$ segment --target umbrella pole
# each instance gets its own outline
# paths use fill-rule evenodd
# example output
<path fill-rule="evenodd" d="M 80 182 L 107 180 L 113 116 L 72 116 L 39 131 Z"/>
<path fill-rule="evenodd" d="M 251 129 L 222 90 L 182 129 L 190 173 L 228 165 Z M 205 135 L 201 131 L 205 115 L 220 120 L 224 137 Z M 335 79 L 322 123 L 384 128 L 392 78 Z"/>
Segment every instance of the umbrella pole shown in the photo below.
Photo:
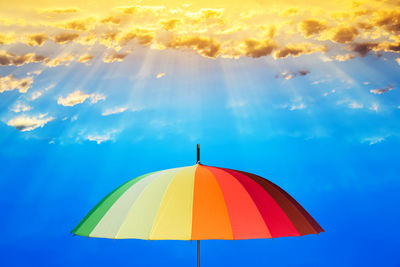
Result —
<path fill-rule="evenodd" d="M 197 267 L 200 267 L 200 240 L 197 240 Z M 197 164 L 201 163 L 200 162 L 200 144 L 197 144 Z"/>
<path fill-rule="evenodd" d="M 201 163 L 200 162 L 200 144 L 197 144 L 197 164 Z"/>
<path fill-rule="evenodd" d="M 200 267 L 200 240 L 197 240 L 197 267 Z"/>

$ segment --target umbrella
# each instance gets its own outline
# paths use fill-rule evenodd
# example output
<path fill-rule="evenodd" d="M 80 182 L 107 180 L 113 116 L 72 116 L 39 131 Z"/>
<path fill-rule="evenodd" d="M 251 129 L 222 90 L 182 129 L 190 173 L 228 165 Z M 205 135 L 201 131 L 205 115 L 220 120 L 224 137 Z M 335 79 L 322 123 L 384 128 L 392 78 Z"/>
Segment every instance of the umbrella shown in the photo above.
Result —
<path fill-rule="evenodd" d="M 317 234 L 324 231 L 321 227 L 305 210 L 302 206 L 287 193 L 275 184 L 257 175 L 242 171 L 209 166 L 200 164 L 200 148 L 197 144 L 197 164 L 192 166 L 170 169 L 154 172 L 137 177 L 123 184 L 110 193 L 93 208 L 71 232 L 75 235 L 103 238 L 118 239 L 175 240 L 197 240 L 197 265 L 200 266 L 200 240 L 211 239 L 238 240 L 243 239 L 270 238 L 289 236 L 301 236 L 311 234 Z"/>

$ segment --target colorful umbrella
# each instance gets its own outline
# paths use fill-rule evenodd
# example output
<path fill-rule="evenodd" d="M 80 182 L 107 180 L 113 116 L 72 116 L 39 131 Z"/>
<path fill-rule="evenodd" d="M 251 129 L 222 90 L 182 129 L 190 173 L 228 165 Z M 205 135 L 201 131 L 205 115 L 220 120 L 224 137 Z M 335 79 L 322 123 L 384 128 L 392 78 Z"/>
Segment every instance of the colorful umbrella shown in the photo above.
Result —
<path fill-rule="evenodd" d="M 154 172 L 140 176 L 129 181 L 114 190 L 92 209 L 75 228 L 72 233 L 80 236 L 120 239 L 171 240 L 197 240 L 198 267 L 200 263 L 200 240 L 211 239 L 221 239 L 232 240 L 281 237 L 288 236 L 301 236 L 311 234 L 317 234 L 324 231 L 320 226 L 289 194 L 273 183 L 257 175 L 241 171 L 204 165 L 199 162 L 200 157 L 198 144 L 197 155 L 198 160 L 196 165 Z"/>

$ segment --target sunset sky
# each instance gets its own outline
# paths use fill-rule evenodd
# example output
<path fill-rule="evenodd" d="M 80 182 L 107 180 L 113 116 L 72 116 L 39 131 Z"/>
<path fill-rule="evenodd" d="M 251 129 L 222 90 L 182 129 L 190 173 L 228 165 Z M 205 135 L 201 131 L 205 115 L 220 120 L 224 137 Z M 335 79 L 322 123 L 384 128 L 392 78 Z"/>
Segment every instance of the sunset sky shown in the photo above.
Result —
<path fill-rule="evenodd" d="M 137 1 L 49 1 L 16 0 L 0 2 L 0 206 L 5 216 L 0 222 L 3 234 L 0 240 L 0 254 L 10 266 L 86 266 L 116 263 L 137 266 L 187 266 L 195 263 L 195 243 L 130 240 L 118 241 L 72 237 L 68 234 L 88 211 L 108 193 L 127 180 L 152 171 L 195 164 L 196 143 L 201 143 L 203 163 L 252 172 L 271 180 L 286 190 L 305 207 L 327 232 L 316 236 L 264 240 L 204 242 L 204 266 L 244 265 L 255 266 L 399 266 L 400 260 L 395 249 L 400 247 L 398 223 L 400 156 L 400 1 L 291 1 L 239 0 Z"/>

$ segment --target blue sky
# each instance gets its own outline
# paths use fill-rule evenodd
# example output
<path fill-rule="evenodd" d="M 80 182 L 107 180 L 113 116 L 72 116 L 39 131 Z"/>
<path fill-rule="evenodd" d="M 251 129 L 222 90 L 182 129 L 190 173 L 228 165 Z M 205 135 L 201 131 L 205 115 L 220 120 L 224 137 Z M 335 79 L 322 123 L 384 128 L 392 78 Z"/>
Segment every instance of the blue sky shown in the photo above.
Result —
<path fill-rule="evenodd" d="M 174 241 L 108 240 L 73 237 L 68 233 L 102 197 L 125 181 L 148 172 L 172 167 L 190 165 L 195 162 L 195 144 L 201 143 L 202 163 L 254 172 L 275 182 L 295 197 L 327 231 L 317 236 L 246 241 L 205 241 L 202 246 L 202 259 L 205 266 L 235 265 L 240 267 L 245 264 L 278 266 L 334 266 L 375 265 L 396 266 L 400 263 L 395 251 L 399 244 L 397 222 L 399 218 L 397 210 L 399 182 L 398 178 L 399 116 L 397 88 L 382 95 L 371 94 L 369 90 L 399 83 L 396 74 L 400 66 L 371 57 L 339 66 L 351 83 L 342 82 L 333 73 L 311 66 L 304 67 L 311 73 L 288 80 L 274 77 L 280 68 L 292 68 L 290 59 L 271 69 L 268 60 L 234 62 L 227 73 L 224 69 L 225 60 L 197 59 L 200 66 L 196 72 L 179 68 L 174 77 L 150 78 L 140 87 L 132 77 L 115 77 L 111 79 L 94 73 L 85 86 L 107 96 L 105 101 L 92 104 L 87 102 L 71 107 L 57 106 L 56 98 L 75 88 L 71 80 L 79 79 L 86 67 L 79 66 L 47 93 L 32 109 L 48 113 L 57 118 L 43 126 L 31 131 L 21 131 L 2 123 L 0 129 L 2 178 L 1 183 L 1 202 L 5 217 L 0 223 L 3 233 L 0 243 L 2 254 L 8 266 L 88 266 L 114 264 L 130 264 L 134 266 L 155 266 L 164 265 L 185 266 L 195 263 L 195 243 Z M 107 116 L 101 116 L 107 105 L 127 104 L 138 109 Z M 16 91 L 2 94 L 2 116 L 7 116 L 7 104 L 21 97 Z M 51 75 L 46 76 L 31 89 L 40 89 L 52 82 Z M 179 75 L 191 75 L 190 81 L 180 82 Z M 351 101 L 357 101 L 363 108 L 351 108 Z M 379 105 L 378 111 L 370 110 L 374 102 Z M 330 69 L 329 63 L 320 63 L 322 68 Z M 89 135 L 98 135 L 100 139 L 89 140 Z M 388 71 L 383 75 L 379 68 L 384 68 Z M 93 89 L 100 83 L 100 90 Z M 54 76 L 66 70 L 60 69 Z M 312 84 L 326 78 L 324 82 Z"/>
<path fill-rule="evenodd" d="M 114 9 L 105 2 L 93 7 L 71 1 L 57 8 L 44 1 L 41 8 L 29 11 L 34 4 L 20 0 L 24 8 L 2 7 L 0 26 L 0 204 L 2 210 L 0 252 L 4 266 L 106 266 L 112 265 L 149 266 L 196 266 L 196 242 L 173 241 L 111 240 L 70 236 L 70 232 L 94 205 L 123 182 L 149 172 L 194 164 L 196 160 L 196 144 L 201 143 L 201 163 L 251 172 L 271 180 L 292 195 L 320 224 L 327 232 L 316 235 L 259 240 L 227 241 L 202 241 L 202 266 L 400 266 L 398 220 L 400 157 L 400 68 L 398 19 L 400 15 L 391 1 L 361 1 L 357 5 L 322 3 L 314 9 L 305 4 L 282 1 L 282 7 L 261 9 L 252 0 L 246 7 L 207 3 L 198 2 L 187 6 L 172 0 L 163 6 L 153 6 L 146 1 L 134 6 L 137 13 L 134 36 L 127 41 L 125 29 L 130 25 L 128 1 L 119 1 L 125 6 Z M 169 17 L 174 17 L 179 28 L 165 29 Z"/>

